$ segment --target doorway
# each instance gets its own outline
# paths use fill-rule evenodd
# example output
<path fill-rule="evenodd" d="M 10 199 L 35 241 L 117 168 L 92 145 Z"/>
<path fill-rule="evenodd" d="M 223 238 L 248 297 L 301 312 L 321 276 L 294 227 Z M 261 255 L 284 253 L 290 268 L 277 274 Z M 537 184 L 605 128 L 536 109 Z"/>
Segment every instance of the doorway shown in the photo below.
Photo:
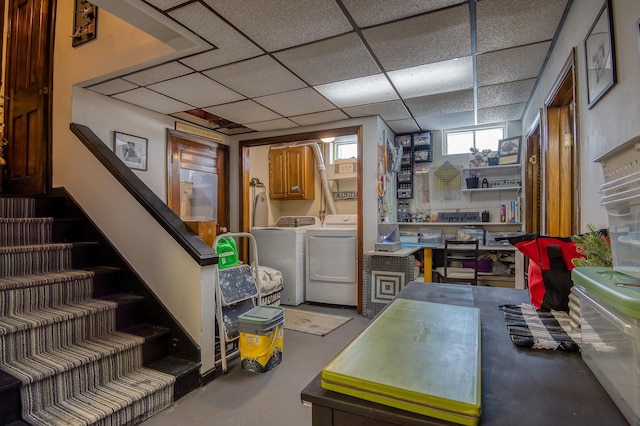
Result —
<path fill-rule="evenodd" d="M 228 147 L 212 140 L 188 133 L 169 129 L 167 133 L 167 168 L 168 172 L 167 193 L 167 202 L 170 208 L 184 221 L 207 222 L 215 221 L 216 235 L 226 231 L 229 227 L 228 152 Z"/>
<path fill-rule="evenodd" d="M 547 99 L 541 114 L 542 122 L 539 131 L 534 129 L 527 139 L 527 156 L 531 170 L 526 173 L 527 201 L 527 224 L 527 231 L 561 237 L 567 237 L 578 233 L 580 228 L 579 211 L 579 156 L 578 119 L 575 106 L 576 102 L 575 49 L 573 49 Z"/>
<path fill-rule="evenodd" d="M 56 0 L 8 0 L 8 29 L 7 56 L 4 64 L 5 94 L 4 108 L 5 136 L 9 143 L 5 150 L 7 163 L 5 173 L 6 179 L 3 183 L 3 192 L 22 195 L 46 194 L 51 184 L 51 143 L 50 118 L 51 110 L 50 99 L 52 75 L 52 59 L 54 32 L 53 23 Z"/>

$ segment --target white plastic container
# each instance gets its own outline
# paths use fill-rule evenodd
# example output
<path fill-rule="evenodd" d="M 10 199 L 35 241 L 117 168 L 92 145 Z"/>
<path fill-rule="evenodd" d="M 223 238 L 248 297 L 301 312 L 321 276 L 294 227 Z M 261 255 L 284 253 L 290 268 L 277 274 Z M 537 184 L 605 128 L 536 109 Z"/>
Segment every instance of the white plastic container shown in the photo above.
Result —
<path fill-rule="evenodd" d="M 605 207 L 608 215 L 609 228 L 613 260 L 616 270 L 635 276 L 640 278 L 640 171 L 602 185 L 601 190 L 601 205 Z"/>
<path fill-rule="evenodd" d="M 623 313 L 608 304 L 601 301 L 592 292 L 579 285 L 574 285 L 572 291 L 580 300 L 580 317 L 582 336 L 582 356 L 585 362 L 631 425 L 640 425 L 640 320 Z"/>

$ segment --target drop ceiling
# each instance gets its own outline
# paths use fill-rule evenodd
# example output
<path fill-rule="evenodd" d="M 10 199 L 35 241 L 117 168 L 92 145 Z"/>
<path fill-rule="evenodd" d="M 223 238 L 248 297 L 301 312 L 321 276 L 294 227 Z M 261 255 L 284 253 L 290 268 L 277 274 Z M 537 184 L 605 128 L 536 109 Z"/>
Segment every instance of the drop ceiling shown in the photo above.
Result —
<path fill-rule="evenodd" d="M 144 69 L 92 83 L 87 89 L 141 107 L 188 121 L 228 135 L 320 124 L 349 118 L 379 115 L 396 134 L 487 124 L 521 119 L 571 0 L 247 0 L 110 0 L 103 5 L 108 10 L 119 2 L 135 3 L 152 18 L 159 18 L 194 34 L 204 47 L 201 51 Z"/>

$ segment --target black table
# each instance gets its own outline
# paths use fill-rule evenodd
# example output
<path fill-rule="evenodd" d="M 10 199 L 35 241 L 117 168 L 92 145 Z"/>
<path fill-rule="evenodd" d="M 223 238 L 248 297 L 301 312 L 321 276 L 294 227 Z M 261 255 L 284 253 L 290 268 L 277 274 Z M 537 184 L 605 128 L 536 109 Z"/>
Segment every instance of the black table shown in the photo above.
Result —
<path fill-rule="evenodd" d="M 520 348 L 511 343 L 499 305 L 529 302 L 528 291 L 504 288 L 411 282 L 396 297 L 401 298 L 474 307 L 481 309 L 482 414 L 480 424 L 485 425 L 624 425 L 628 423 L 600 384 L 583 361 L 580 353 Z M 322 389 L 319 374 L 301 391 L 301 401 L 312 404 L 312 426 L 328 425 L 369 426 L 396 425 L 441 425 L 450 423 Z"/>

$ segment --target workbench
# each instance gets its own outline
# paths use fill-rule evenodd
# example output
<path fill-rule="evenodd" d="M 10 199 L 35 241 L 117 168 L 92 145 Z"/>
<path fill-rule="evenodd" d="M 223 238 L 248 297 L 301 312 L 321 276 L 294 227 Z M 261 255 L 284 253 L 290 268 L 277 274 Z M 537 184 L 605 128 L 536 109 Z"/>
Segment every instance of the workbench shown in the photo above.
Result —
<path fill-rule="evenodd" d="M 491 287 L 411 282 L 396 297 L 401 298 L 474 307 L 480 308 L 481 314 L 482 415 L 480 425 L 563 425 L 598 426 L 606 424 L 623 425 L 628 423 L 577 352 L 572 353 L 537 349 L 518 348 L 510 341 L 500 305 L 529 302 L 528 290 Z M 371 426 L 395 425 L 410 426 L 451 424 L 440 420 L 409 412 L 322 389 L 319 374 L 301 391 L 301 401 L 312 405 L 312 426 L 364 425 Z"/>

